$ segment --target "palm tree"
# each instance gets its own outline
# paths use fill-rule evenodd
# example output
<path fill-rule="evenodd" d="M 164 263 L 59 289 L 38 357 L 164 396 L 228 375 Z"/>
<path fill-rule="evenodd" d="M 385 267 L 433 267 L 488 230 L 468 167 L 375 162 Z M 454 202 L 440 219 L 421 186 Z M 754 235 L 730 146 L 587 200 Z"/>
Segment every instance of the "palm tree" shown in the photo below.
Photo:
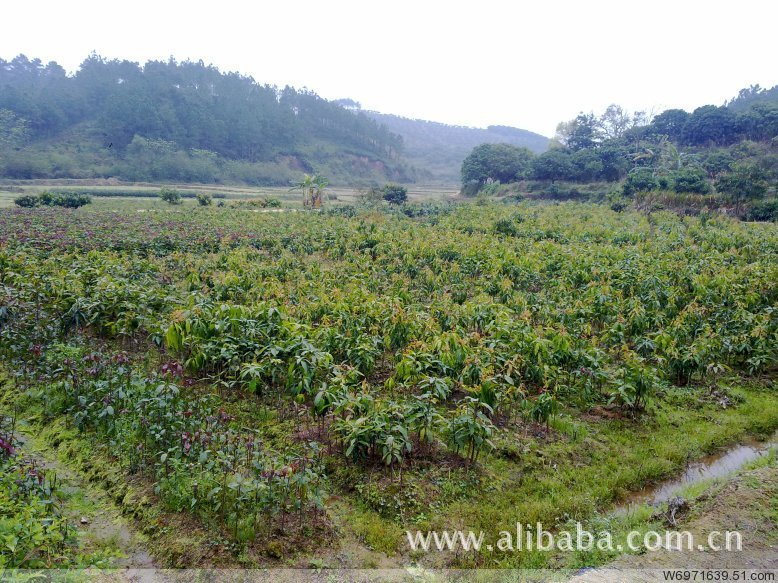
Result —
<path fill-rule="evenodd" d="M 633 162 L 637 163 L 644 160 L 648 160 L 655 176 L 664 176 L 671 172 L 680 170 L 684 167 L 695 162 L 694 158 L 689 154 L 684 152 L 680 152 L 676 146 L 669 140 L 667 136 L 662 136 L 657 144 L 655 148 L 645 148 L 633 156 Z"/>
<path fill-rule="evenodd" d="M 294 186 L 290 191 L 300 190 L 303 195 L 303 205 L 306 209 L 311 203 L 313 195 L 314 187 L 313 177 L 307 174 L 305 174 L 303 179 Z"/>
<path fill-rule="evenodd" d="M 317 174 L 312 177 L 314 188 L 312 192 L 312 198 L 311 202 L 313 208 L 321 208 L 323 202 L 323 198 L 328 182 L 323 176 Z"/>
<path fill-rule="evenodd" d="M 305 174 L 303 179 L 294 186 L 291 191 L 300 190 L 303 195 L 303 206 L 306 208 L 310 207 L 316 209 L 321 208 L 325 189 L 328 183 L 324 177 L 317 174 L 311 175 Z"/>

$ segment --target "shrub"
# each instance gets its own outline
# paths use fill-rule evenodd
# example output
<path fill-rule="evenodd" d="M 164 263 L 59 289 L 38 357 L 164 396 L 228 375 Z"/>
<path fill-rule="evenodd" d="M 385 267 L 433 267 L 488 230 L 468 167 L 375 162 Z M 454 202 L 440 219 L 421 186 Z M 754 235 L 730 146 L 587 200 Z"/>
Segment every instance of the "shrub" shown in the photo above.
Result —
<path fill-rule="evenodd" d="M 493 229 L 494 233 L 503 235 L 512 236 L 518 236 L 519 232 L 519 228 L 518 227 L 511 218 L 506 218 L 495 221 Z"/>
<path fill-rule="evenodd" d="M 501 184 L 499 181 L 493 181 L 495 182 L 488 183 L 482 187 L 479 193 L 485 196 L 492 196 L 496 195 Z"/>
<path fill-rule="evenodd" d="M 388 183 L 383 188 L 383 199 L 391 204 L 398 205 L 405 203 L 407 200 L 407 190 L 404 186 L 392 183 Z"/>
<path fill-rule="evenodd" d="M 210 206 L 212 203 L 212 199 L 211 195 L 203 193 L 198 193 L 196 196 L 197 201 L 200 206 Z"/>
<path fill-rule="evenodd" d="M 24 195 L 15 199 L 14 202 L 17 206 L 24 208 L 32 208 L 36 207 L 40 205 L 40 200 L 37 196 L 29 195 Z"/>
<path fill-rule="evenodd" d="M 276 208 L 281 207 L 281 203 L 279 199 L 271 197 L 269 198 L 261 198 L 242 200 L 233 201 L 232 205 L 236 207 L 267 208 Z"/>
<path fill-rule="evenodd" d="M 622 212 L 628 208 L 628 203 L 625 201 L 620 199 L 614 201 L 610 206 L 611 210 L 618 213 Z"/>
<path fill-rule="evenodd" d="M 678 193 L 686 193 L 707 194 L 711 192 L 711 186 L 706 177 L 703 169 L 685 168 L 672 174 L 673 190 Z"/>
<path fill-rule="evenodd" d="M 67 208 L 79 208 L 91 203 L 91 199 L 88 195 L 82 194 L 68 194 L 64 195 L 57 195 L 53 197 L 51 204 L 53 206 L 59 206 Z"/>
<path fill-rule="evenodd" d="M 764 197 L 768 189 L 768 185 L 765 172 L 759 167 L 752 165 L 735 165 L 731 172 L 721 175 L 716 182 L 716 188 L 719 192 L 728 196 L 736 204 L 736 214 L 740 213 L 740 206 L 743 201 L 758 199 Z"/>
<path fill-rule="evenodd" d="M 466 197 L 472 197 L 476 195 L 479 191 L 481 186 L 478 182 L 471 181 L 464 185 L 462 189 L 461 194 Z"/>
<path fill-rule="evenodd" d="M 75 209 L 91 203 L 91 199 L 88 195 L 71 193 L 63 194 L 55 194 L 45 191 L 36 196 L 28 195 L 16 198 L 14 201 L 17 206 L 24 208 L 33 208 L 41 206 L 56 206 Z"/>
<path fill-rule="evenodd" d="M 650 169 L 644 168 L 638 168 L 629 173 L 623 186 L 623 193 L 627 196 L 631 196 L 637 192 L 643 192 L 656 190 L 660 187 L 659 182 Z"/>
<path fill-rule="evenodd" d="M 378 206 L 382 204 L 384 194 L 383 189 L 374 186 L 369 188 L 358 191 L 358 203 L 363 206 L 370 206 L 368 207 Z"/>
<path fill-rule="evenodd" d="M 172 205 L 176 205 L 181 204 L 182 200 L 181 194 L 177 190 L 164 187 L 159 191 L 159 198 L 164 201 Z"/>
<path fill-rule="evenodd" d="M 751 205 L 746 214 L 746 220 L 753 221 L 767 221 L 778 222 L 778 199 L 774 198 L 774 199 L 758 202 Z"/>

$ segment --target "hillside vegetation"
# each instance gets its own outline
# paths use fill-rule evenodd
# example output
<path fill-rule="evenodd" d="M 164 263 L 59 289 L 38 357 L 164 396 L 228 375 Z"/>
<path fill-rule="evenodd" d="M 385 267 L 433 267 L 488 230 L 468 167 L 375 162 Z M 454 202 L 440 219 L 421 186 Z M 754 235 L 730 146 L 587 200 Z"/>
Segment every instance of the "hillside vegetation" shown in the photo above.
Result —
<path fill-rule="evenodd" d="M 473 149 L 461 166 L 462 191 L 469 196 L 480 192 L 503 194 L 510 192 L 521 194 L 533 193 L 554 198 L 587 198 L 593 193 L 600 197 L 639 199 L 650 206 L 670 205 L 698 211 L 704 208 L 727 207 L 732 213 L 759 220 L 778 219 L 778 205 L 774 198 L 778 174 L 778 88 L 766 90 L 756 86 L 741 91 L 737 97 L 724 106 L 704 105 L 690 113 L 679 109 L 667 110 L 652 118 L 640 113 L 632 114 L 613 104 L 600 115 L 582 112 L 575 119 L 561 123 L 549 150 L 536 156 L 530 150 L 505 144 L 483 144 Z M 512 188 L 502 187 L 507 183 L 516 183 Z"/>
<path fill-rule="evenodd" d="M 414 173 L 401 162 L 402 138 L 363 113 L 350 111 L 309 91 L 263 85 L 239 73 L 224 73 L 202 62 L 150 61 L 144 65 L 124 60 L 107 60 L 92 53 L 71 76 L 60 65 L 20 56 L 10 61 L 0 60 L 0 176 L 14 179 L 116 177 L 129 181 L 232 182 L 287 185 L 305 172 L 320 171 L 337 182 L 394 180 L 411 181 Z"/>
<path fill-rule="evenodd" d="M 338 183 L 365 185 L 390 180 L 408 182 L 419 180 L 457 184 L 461 162 L 477 144 L 504 142 L 542 153 L 549 139 L 523 129 L 492 125 L 485 129 L 455 126 L 363 111 L 351 100 L 327 101 L 310 91 L 264 85 L 237 73 L 224 73 L 202 62 L 150 61 L 144 65 L 124 60 L 107 60 L 93 53 L 72 76 L 55 62 L 46 63 L 21 55 L 10 61 L 0 60 L 0 176 L 15 179 L 46 178 L 118 178 L 129 181 L 223 182 L 286 186 L 304 173 L 322 172 Z"/>

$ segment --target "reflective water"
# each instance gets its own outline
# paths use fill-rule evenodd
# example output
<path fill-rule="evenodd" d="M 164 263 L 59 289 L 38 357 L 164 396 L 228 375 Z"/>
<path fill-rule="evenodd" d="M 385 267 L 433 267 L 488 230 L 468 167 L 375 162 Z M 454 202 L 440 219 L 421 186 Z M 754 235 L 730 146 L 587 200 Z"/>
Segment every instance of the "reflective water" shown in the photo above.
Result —
<path fill-rule="evenodd" d="M 620 507 L 621 511 L 637 504 L 658 504 L 664 502 L 677 495 L 678 491 L 684 487 L 701 481 L 726 476 L 741 468 L 747 463 L 758 458 L 769 454 L 771 449 L 778 447 L 778 431 L 768 441 L 760 442 L 755 440 L 740 444 L 722 452 L 708 456 L 689 465 L 681 476 L 640 490 L 630 495 Z"/>

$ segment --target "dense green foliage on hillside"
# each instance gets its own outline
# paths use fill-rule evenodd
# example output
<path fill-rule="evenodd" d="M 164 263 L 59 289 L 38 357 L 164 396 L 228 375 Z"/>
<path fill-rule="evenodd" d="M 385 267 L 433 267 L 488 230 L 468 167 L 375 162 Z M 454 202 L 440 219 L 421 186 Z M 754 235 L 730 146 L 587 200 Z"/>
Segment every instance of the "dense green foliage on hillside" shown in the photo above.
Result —
<path fill-rule="evenodd" d="M 640 192 L 667 191 L 677 194 L 720 195 L 718 202 L 732 204 L 736 213 L 740 212 L 742 202 L 764 198 L 774 191 L 778 178 L 778 97 L 776 88 L 769 90 L 754 87 L 744 90 L 727 106 L 704 105 L 690 113 L 676 109 L 667 110 L 651 119 L 640 113 L 633 115 L 613 104 L 601 115 L 581 113 L 574 119 L 560 124 L 550 149 L 538 156 L 504 145 L 502 150 L 475 148 L 462 164 L 461 175 L 464 193 L 472 194 L 495 182 L 517 182 L 528 178 L 553 183 L 560 181 L 583 183 L 624 181 L 621 192 L 628 197 Z"/>
<path fill-rule="evenodd" d="M 224 73 L 201 62 L 151 61 L 142 66 L 128 61 L 108 60 L 92 54 L 72 76 L 56 63 L 43 63 L 21 55 L 10 61 L 0 60 L 0 176 L 11 178 L 116 176 L 127 180 L 228 181 L 286 184 L 296 176 L 319 169 L 335 179 L 412 179 L 408 169 L 399 161 L 403 139 L 361 112 L 350 111 L 307 90 L 269 86 L 237 73 Z"/>
<path fill-rule="evenodd" d="M 727 107 L 736 111 L 741 111 L 746 109 L 753 105 L 764 103 L 768 104 L 778 102 L 778 85 L 769 89 L 763 88 L 758 84 L 740 90 L 739 95 L 726 103 Z"/>

